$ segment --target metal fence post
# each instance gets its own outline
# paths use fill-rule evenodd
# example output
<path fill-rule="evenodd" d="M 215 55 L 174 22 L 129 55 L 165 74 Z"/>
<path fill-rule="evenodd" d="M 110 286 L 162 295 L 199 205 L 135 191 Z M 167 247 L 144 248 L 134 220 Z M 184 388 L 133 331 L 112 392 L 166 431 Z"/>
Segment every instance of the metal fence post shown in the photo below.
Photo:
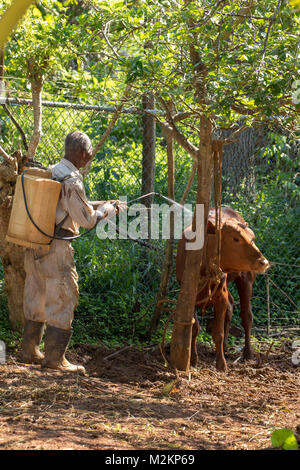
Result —
<path fill-rule="evenodd" d="M 171 210 L 170 217 L 170 238 L 166 242 L 166 246 L 164 260 L 162 268 L 160 284 L 157 296 L 156 304 L 149 329 L 146 336 L 149 340 L 153 334 L 156 333 L 163 310 L 169 310 L 165 308 L 165 304 L 168 288 L 168 286 L 172 270 L 173 264 L 174 240 L 174 212 Z M 172 135 L 165 134 L 167 149 L 168 173 L 168 197 L 173 200 L 175 199 L 174 180 L 174 165 L 173 142 Z M 168 103 L 171 114 L 173 110 L 172 103 Z"/>
<path fill-rule="evenodd" d="M 267 300 L 267 334 L 269 337 L 270 333 L 271 326 L 270 309 L 270 301 L 269 284 L 270 286 L 269 276 L 270 275 L 266 274 L 266 282 Z"/>
<path fill-rule="evenodd" d="M 142 184 L 141 195 L 145 195 L 154 191 L 155 173 L 155 154 L 156 132 L 156 125 L 154 117 L 144 112 L 142 119 L 143 134 L 142 141 L 143 150 L 142 155 Z M 150 109 L 154 109 L 155 100 L 153 95 L 144 93 L 142 100 L 142 104 L 143 110 Z M 151 195 L 142 199 L 142 203 L 148 208 L 149 234 L 150 236 L 150 209 L 153 202 L 153 195 Z"/>

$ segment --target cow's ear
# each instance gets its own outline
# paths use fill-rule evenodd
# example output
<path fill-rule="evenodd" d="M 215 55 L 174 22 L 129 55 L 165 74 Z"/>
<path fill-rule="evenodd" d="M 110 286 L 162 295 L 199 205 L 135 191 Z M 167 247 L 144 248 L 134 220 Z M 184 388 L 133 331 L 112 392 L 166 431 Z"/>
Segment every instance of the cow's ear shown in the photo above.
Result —
<path fill-rule="evenodd" d="M 209 218 L 207 225 L 207 233 L 210 234 L 214 234 L 216 233 L 215 226 L 215 222 L 210 219 Z"/>

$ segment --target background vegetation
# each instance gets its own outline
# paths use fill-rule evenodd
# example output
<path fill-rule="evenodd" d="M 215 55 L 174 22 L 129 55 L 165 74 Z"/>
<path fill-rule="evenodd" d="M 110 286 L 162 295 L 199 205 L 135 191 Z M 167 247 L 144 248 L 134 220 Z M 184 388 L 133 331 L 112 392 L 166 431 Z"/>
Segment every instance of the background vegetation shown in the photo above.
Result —
<path fill-rule="evenodd" d="M 43 99 L 92 104 L 111 105 L 117 103 L 128 80 L 134 80 L 134 91 L 129 104 L 140 108 L 142 93 L 158 89 L 163 97 L 171 97 L 178 104 L 184 102 L 183 111 L 193 105 L 192 68 L 185 60 L 185 46 L 189 41 L 185 20 L 188 15 L 198 22 L 199 34 L 204 31 L 199 46 L 209 67 L 208 95 L 215 100 L 215 118 L 221 128 L 231 128 L 238 123 L 241 115 L 232 109 L 238 105 L 250 110 L 260 109 L 259 116 L 251 111 L 243 116 L 246 126 L 266 124 L 264 144 L 256 146 L 253 161 L 234 187 L 230 183 L 230 172 L 224 173 L 223 202 L 240 212 L 255 232 L 258 246 L 269 260 L 275 263 L 270 272 L 286 296 L 271 284 L 272 320 L 275 326 L 299 325 L 299 311 L 295 306 L 299 301 L 298 281 L 299 277 L 299 139 L 294 114 L 286 109 L 282 115 L 274 109 L 274 100 L 289 99 L 297 71 L 298 15 L 286 2 L 259 1 L 250 21 L 233 23 L 233 19 L 247 14 L 253 2 L 228 2 L 220 14 L 213 10 L 215 2 L 176 2 L 169 1 L 137 2 L 109 1 L 49 1 L 43 0 L 31 9 L 9 42 L 5 51 L 6 85 L 11 97 L 28 97 L 31 89 L 28 63 L 33 64 L 44 77 Z M 159 285 L 164 246 L 163 240 L 155 244 L 160 251 L 150 250 L 128 240 L 99 240 L 94 233 L 74 242 L 76 264 L 79 275 L 80 301 L 75 313 L 73 342 L 105 343 L 111 345 L 143 341 L 143 336 L 150 322 Z M 140 115 L 123 114 L 103 148 L 98 152 L 85 182 L 89 199 L 111 199 L 126 194 L 129 200 L 141 195 L 142 128 Z M 43 134 L 36 158 L 46 165 L 53 164 L 63 156 L 63 137 L 75 128 L 86 131 L 96 143 L 108 125 L 108 114 L 49 108 L 43 108 Z M 175 161 L 175 200 L 180 200 L 194 162 L 177 142 L 174 147 Z M 167 195 L 167 169 L 166 146 L 162 128 L 157 125 L 155 191 Z M 260 275 L 255 286 L 253 308 L 256 326 L 266 326 L 266 280 Z M 1 141 L 8 151 L 14 150 L 21 139 L 4 110 L 0 110 Z M 20 335 L 10 333 L 6 300 L 2 280 L 0 302 L 0 337 L 13 346 Z M 24 106 L 11 106 L 26 135 L 31 134 L 33 127 L 32 109 Z M 173 273 L 170 285 L 169 298 L 177 298 L 178 287 Z M 195 143 L 198 135 L 192 130 L 196 120 L 189 122 L 188 138 Z M 190 191 L 187 202 L 195 203 L 196 189 L 195 182 Z M 249 191 L 250 170 L 255 183 Z M 161 337 L 162 325 L 153 341 Z M 1 1 L 2 10 L 9 2 Z M 254 16 L 268 18 L 263 22 Z M 238 165 L 230 171 L 239 172 Z M 238 314 L 233 321 L 239 323 Z"/>

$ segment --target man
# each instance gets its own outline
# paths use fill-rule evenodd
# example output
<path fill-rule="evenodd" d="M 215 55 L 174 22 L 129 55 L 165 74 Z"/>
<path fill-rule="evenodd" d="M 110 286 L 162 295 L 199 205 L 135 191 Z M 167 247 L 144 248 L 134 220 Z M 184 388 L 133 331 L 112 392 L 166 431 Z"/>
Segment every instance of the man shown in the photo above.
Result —
<path fill-rule="evenodd" d="M 70 241 L 55 239 L 51 242 L 50 252 L 41 255 L 38 251 L 30 249 L 26 250 L 24 264 L 26 275 L 24 294 L 24 308 L 25 324 L 20 361 L 27 363 L 40 363 L 42 367 L 85 373 L 84 366 L 74 365 L 66 360 L 65 355 L 72 333 L 72 325 L 74 310 L 78 303 L 78 277 L 74 263 L 73 250 Z M 81 132 L 75 131 L 67 135 L 65 142 L 65 156 L 60 162 L 52 167 L 52 178 L 61 182 L 62 186 L 56 213 L 56 237 L 71 237 L 78 234 L 80 226 L 89 229 L 95 226 L 102 218 L 112 216 L 127 207 L 121 204 L 116 208 L 113 204 L 105 203 L 100 210 L 99 203 L 87 201 L 82 179 L 79 169 L 87 165 L 92 157 L 92 146 L 89 137 Z M 43 355 L 39 348 L 43 334 L 46 323 L 45 344 L 45 354 Z"/>

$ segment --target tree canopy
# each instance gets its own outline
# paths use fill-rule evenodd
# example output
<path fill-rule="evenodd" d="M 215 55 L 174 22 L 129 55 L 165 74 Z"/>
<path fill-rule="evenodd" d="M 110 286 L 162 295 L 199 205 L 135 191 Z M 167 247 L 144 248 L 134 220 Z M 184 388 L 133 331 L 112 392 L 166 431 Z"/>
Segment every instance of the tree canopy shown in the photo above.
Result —
<path fill-rule="evenodd" d="M 298 76 L 299 12 L 284 0 L 234 1 L 186 0 L 177 1 L 169 0 L 137 1 L 117 0 L 109 1 L 93 0 L 89 1 L 77 0 L 56 1 L 42 0 L 30 8 L 7 44 L 5 54 L 6 75 L 23 78 L 37 72 L 46 79 L 45 91 L 59 96 L 92 102 L 116 101 L 123 91 L 126 82 L 134 81 L 134 97 L 140 96 L 145 91 L 151 91 L 163 99 L 172 99 L 179 111 L 197 111 L 198 103 L 195 97 L 195 69 L 203 72 L 198 77 L 205 89 L 204 105 L 207 112 L 211 112 L 215 123 L 220 126 L 229 127 L 243 115 L 247 124 L 270 118 L 292 128 L 295 117 L 295 105 L 292 101 L 293 85 Z M 1 1 L 2 12 L 9 2 Z M 192 45 L 194 50 L 194 62 L 191 51 Z"/>

